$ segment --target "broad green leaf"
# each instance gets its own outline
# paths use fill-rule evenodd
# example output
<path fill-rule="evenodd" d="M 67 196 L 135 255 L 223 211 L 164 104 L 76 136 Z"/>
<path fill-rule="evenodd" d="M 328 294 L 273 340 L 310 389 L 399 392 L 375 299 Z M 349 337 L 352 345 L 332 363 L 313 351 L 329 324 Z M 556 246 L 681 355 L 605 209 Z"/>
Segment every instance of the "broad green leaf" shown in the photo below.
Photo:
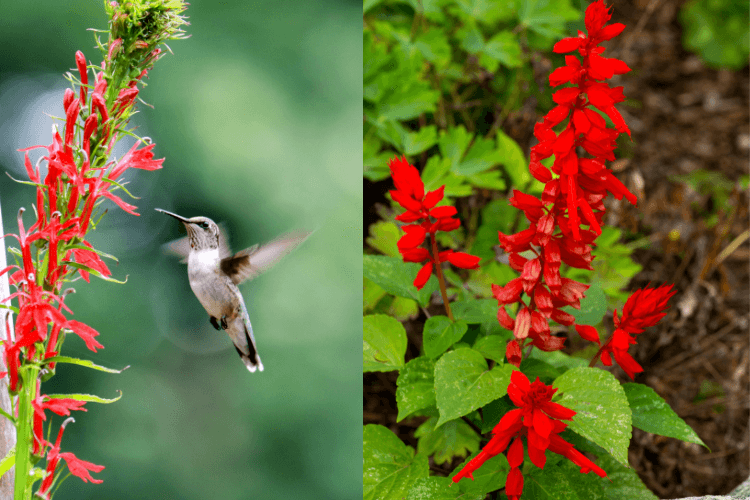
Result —
<path fill-rule="evenodd" d="M 564 459 L 552 464 L 548 461 L 547 465 L 542 469 L 536 468 L 531 469 L 528 474 L 524 474 L 524 489 L 523 493 L 525 497 L 537 500 L 611 500 L 604 492 L 604 483 L 610 482 L 605 478 L 599 478 L 593 471 L 586 474 L 580 473 L 580 468 L 568 460 Z M 638 497 L 622 497 L 626 498 L 640 498 Z"/>
<path fill-rule="evenodd" d="M 603 290 L 598 282 L 593 282 L 586 291 L 586 296 L 580 300 L 580 310 L 568 306 L 564 306 L 563 310 L 574 316 L 577 324 L 594 326 L 599 324 L 602 320 L 607 311 L 607 301 Z"/>
<path fill-rule="evenodd" d="M 484 53 L 498 60 L 505 66 L 511 68 L 515 68 L 522 65 L 521 54 L 521 48 L 518 39 L 514 33 L 507 30 L 499 32 L 490 39 L 485 46 Z"/>
<path fill-rule="evenodd" d="M 456 419 L 436 428 L 437 417 L 431 417 L 415 431 L 415 435 L 418 439 L 418 452 L 427 456 L 432 456 L 436 464 L 441 465 L 452 461 L 454 457 L 463 457 L 479 451 L 480 437 L 472 427 L 462 419 Z"/>
<path fill-rule="evenodd" d="M 436 405 L 434 385 L 434 361 L 427 357 L 421 356 L 411 360 L 400 370 L 397 382 L 396 398 L 398 410 L 397 421 L 401 421 L 412 413 Z"/>
<path fill-rule="evenodd" d="M 460 47 L 470 54 L 475 54 L 481 52 L 484 46 L 484 40 L 481 32 L 475 23 L 471 22 L 464 25 L 456 31 L 456 36 L 460 43 Z"/>
<path fill-rule="evenodd" d="M 462 478 L 458 484 L 460 490 L 468 494 L 478 495 L 482 495 L 481 499 L 489 492 L 496 491 L 504 487 L 510 468 L 506 457 L 503 453 L 485 461 L 483 465 L 473 473 L 473 480 L 466 478 Z M 456 474 L 474 457 L 470 457 L 459 466 L 451 473 L 450 478 Z"/>
<path fill-rule="evenodd" d="M 109 373 L 120 373 L 130 367 L 127 366 L 120 370 L 113 369 L 94 364 L 94 363 L 88 360 L 83 360 L 81 359 L 63 356 L 57 356 L 45 359 L 45 363 L 63 363 L 74 364 L 82 366 Z"/>
<path fill-rule="evenodd" d="M 425 190 L 428 191 L 436 189 L 445 184 L 444 179 L 446 174 L 449 172 L 451 164 L 451 159 L 447 158 L 442 158 L 438 155 L 434 155 L 429 158 L 421 174 L 421 177 L 425 186 Z"/>
<path fill-rule="evenodd" d="M 414 263 L 405 263 L 398 257 L 394 257 L 371 255 L 363 255 L 363 275 L 380 286 L 389 293 L 402 297 L 414 299 L 422 305 L 427 305 L 432 293 L 438 289 L 437 278 L 433 275 L 421 290 L 417 290 L 413 282 L 421 266 Z"/>
<path fill-rule="evenodd" d="M 397 257 L 399 254 L 397 246 L 397 242 L 402 235 L 400 229 L 393 222 L 383 221 L 379 221 L 369 225 L 369 232 L 370 236 L 366 239 L 366 243 L 372 248 L 390 257 Z"/>
<path fill-rule="evenodd" d="M 608 499 L 628 499 L 651 500 L 658 500 L 657 496 L 647 488 L 634 469 L 625 467 L 610 456 L 606 454 L 601 454 L 596 461 L 597 465 L 607 472 L 608 479 L 600 479 Z"/>
<path fill-rule="evenodd" d="M 458 488 L 454 486 L 450 477 L 429 476 L 431 477 L 417 479 L 407 495 L 406 500 L 484 500 L 485 494 L 469 494 L 462 492 Z"/>
<path fill-rule="evenodd" d="M 472 348 L 476 351 L 482 354 L 485 358 L 490 359 L 498 363 L 505 363 L 505 354 L 507 346 L 507 342 L 506 339 L 498 335 L 478 337 Z"/>
<path fill-rule="evenodd" d="M 526 186 L 528 182 L 532 180 L 524 154 L 517 142 L 505 134 L 502 130 L 498 130 L 497 135 L 497 150 L 499 151 L 500 161 L 511 179 L 514 188 L 521 189 Z"/>
<path fill-rule="evenodd" d="M 389 308 L 388 309 L 387 313 L 400 321 L 404 321 L 415 318 L 419 313 L 418 304 L 414 300 L 401 297 L 393 297 Z"/>
<path fill-rule="evenodd" d="M 462 159 L 465 152 L 471 143 L 474 134 L 469 133 L 463 125 L 450 128 L 446 131 L 441 131 L 438 143 L 442 157 L 450 161 L 450 170 L 455 172 Z"/>
<path fill-rule="evenodd" d="M 505 395 L 513 369 L 512 365 L 499 365 L 490 370 L 482 354 L 470 348 L 460 348 L 445 354 L 437 361 L 435 371 L 435 386 L 437 406 L 440 413 L 439 426 L 446 422 L 465 415 L 488 403 Z"/>
<path fill-rule="evenodd" d="M 502 191 L 506 189 L 506 184 L 499 170 L 491 170 L 489 171 L 483 172 L 473 175 L 468 176 L 468 180 L 472 186 L 480 188 Z"/>
<path fill-rule="evenodd" d="M 570 369 L 554 381 L 553 386 L 558 388 L 563 397 L 556 402 L 577 412 L 568 428 L 602 447 L 623 465 L 628 466 L 627 451 L 632 433 L 632 418 L 626 395 L 622 387 L 612 374 L 600 369 L 584 367 Z"/>
<path fill-rule="evenodd" d="M 546 37 L 561 37 L 564 33 L 565 22 L 577 20 L 580 16 L 580 12 L 571 6 L 569 0 L 517 0 L 516 3 L 518 18 L 521 23 L 537 33 Z"/>
<path fill-rule="evenodd" d="M 399 369 L 404 366 L 404 359 L 407 342 L 406 332 L 402 324 L 390 316 L 380 314 L 363 316 L 363 372 L 378 371 L 390 371 Z"/>
<path fill-rule="evenodd" d="M 633 426 L 650 433 L 674 438 L 708 447 L 699 437 L 692 428 L 687 425 L 652 388 L 639 383 L 627 383 L 623 385 L 632 413 Z"/>
<path fill-rule="evenodd" d="M 398 437 L 385 427 L 371 424 L 363 427 L 363 500 L 403 500 L 417 479 L 428 477 L 429 473 L 428 460 L 426 456 L 416 455 L 414 449 L 404 444 Z"/>
<path fill-rule="evenodd" d="M 383 0 L 364 0 L 363 3 L 363 12 L 366 13 L 373 8 L 383 2 Z"/>
<path fill-rule="evenodd" d="M 529 357 L 523 360 L 520 367 L 524 374 L 533 382 L 538 377 L 547 384 L 561 375 L 561 372 L 551 365 L 539 359 Z"/>
<path fill-rule="evenodd" d="M 409 156 L 418 154 L 434 146 L 437 142 L 437 129 L 435 125 L 430 125 L 421 128 L 416 132 L 410 132 L 404 139 L 404 153 Z"/>
<path fill-rule="evenodd" d="M 79 401 L 94 402 L 103 404 L 107 404 L 115 402 L 122 398 L 122 392 L 118 390 L 119 394 L 116 398 L 108 399 L 99 397 L 94 395 L 86 394 L 53 394 L 47 395 L 52 398 L 67 399 L 71 399 Z"/>
<path fill-rule="evenodd" d="M 427 84 L 423 85 L 419 85 L 397 86 L 380 101 L 377 106 L 377 113 L 380 119 L 406 121 L 417 117 L 421 114 L 434 112 L 436 108 L 436 104 L 440 96 L 440 92 L 431 90 Z"/>
<path fill-rule="evenodd" d="M 503 161 L 503 157 L 496 147 L 493 139 L 485 139 L 478 135 L 474 140 L 470 147 L 458 164 L 454 164 L 452 169 L 454 173 L 465 176 L 477 174 L 486 170 Z"/>
<path fill-rule="evenodd" d="M 445 316 L 431 316 L 425 323 L 423 331 L 423 345 L 425 354 L 429 357 L 434 359 L 440 355 L 456 342 L 460 340 L 466 332 L 468 328 L 466 322 L 460 321 L 452 322 Z"/>
<path fill-rule="evenodd" d="M 372 310 L 387 293 L 383 288 L 363 276 L 363 311 L 366 312 Z"/>
<path fill-rule="evenodd" d="M 9 470 L 15 465 L 15 446 L 10 449 L 8 453 L 0 462 L 0 478 Z"/>
<path fill-rule="evenodd" d="M 568 354 L 559 351 L 545 352 L 538 349 L 532 349 L 529 358 L 538 359 L 553 366 L 562 373 L 572 368 L 584 367 L 588 366 L 588 361 L 580 358 L 573 357 Z"/>
<path fill-rule="evenodd" d="M 493 299 L 476 299 L 465 301 L 457 301 L 451 304 L 451 308 L 453 315 L 456 320 L 461 320 L 470 324 L 478 324 L 490 320 L 496 320 L 497 316 L 498 306 L 497 300 Z"/>

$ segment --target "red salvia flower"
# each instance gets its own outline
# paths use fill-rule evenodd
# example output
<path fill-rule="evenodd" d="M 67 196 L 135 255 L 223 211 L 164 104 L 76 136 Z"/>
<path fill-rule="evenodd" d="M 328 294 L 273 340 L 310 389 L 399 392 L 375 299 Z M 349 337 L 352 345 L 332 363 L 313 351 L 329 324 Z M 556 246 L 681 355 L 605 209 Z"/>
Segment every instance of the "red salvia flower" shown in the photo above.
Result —
<path fill-rule="evenodd" d="M 637 363 L 627 351 L 631 345 L 636 344 L 635 335 L 642 333 L 645 328 L 656 325 L 666 314 L 667 302 L 677 292 L 672 289 L 674 285 L 665 285 L 660 287 L 640 289 L 634 292 L 628 299 L 622 309 L 622 317 L 618 318 L 616 309 L 614 313 L 615 331 L 612 336 L 602 348 L 600 352 L 602 363 L 606 366 L 612 366 L 611 355 L 632 380 L 635 374 L 643 371 L 642 367 Z"/>
<path fill-rule="evenodd" d="M 394 200 L 406 210 L 395 219 L 408 224 L 401 227 L 406 234 L 399 239 L 397 246 L 405 262 L 425 263 L 418 273 L 413 283 L 418 290 L 424 286 L 432 274 L 433 268 L 444 262 L 448 262 L 457 267 L 465 269 L 475 269 L 479 267 L 480 258 L 466 253 L 447 250 L 434 255 L 423 246 L 428 234 L 433 242 L 437 231 L 451 231 L 460 227 L 460 220 L 453 217 L 457 214 L 456 208 L 451 206 L 436 206 L 444 197 L 444 186 L 426 193 L 418 170 L 403 157 L 393 159 L 388 163 L 396 189 L 389 192 Z"/>
<path fill-rule="evenodd" d="M 524 449 L 522 438 L 526 438 L 527 451 L 531 462 L 541 469 L 546 465 L 546 450 L 565 456 L 581 468 L 582 473 L 593 471 L 601 477 L 606 477 L 606 472 L 593 463 L 559 435 L 568 426 L 560 420 L 571 420 L 576 412 L 550 400 L 558 389 L 546 385 L 537 378 L 532 384 L 521 371 L 513 371 L 507 393 L 512 402 L 519 407 L 506 413 L 492 431 L 493 436 L 476 457 L 471 460 L 451 479 L 456 483 L 465 476 L 473 480 L 473 474 L 484 462 L 508 449 L 507 458 L 511 468 L 506 481 L 506 494 L 509 499 L 519 500 L 523 489 L 523 476 L 520 468 L 523 463 Z"/>

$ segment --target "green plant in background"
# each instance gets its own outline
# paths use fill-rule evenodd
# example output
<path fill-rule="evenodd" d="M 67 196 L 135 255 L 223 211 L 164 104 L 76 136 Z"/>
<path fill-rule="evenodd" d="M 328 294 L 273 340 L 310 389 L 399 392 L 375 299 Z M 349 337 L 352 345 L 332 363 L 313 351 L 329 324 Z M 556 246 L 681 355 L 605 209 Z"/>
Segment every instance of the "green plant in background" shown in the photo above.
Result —
<path fill-rule="evenodd" d="M 17 314 L 14 332 L 10 329 L 10 313 L 5 317 L 7 338 L 2 339 L 8 382 L 8 390 L 14 410 L 0 412 L 16 427 L 16 445 L 0 463 L 0 470 L 4 475 L 15 465 L 14 499 L 51 498 L 71 473 L 86 482 L 102 483 L 89 474 L 101 472 L 105 467 L 77 458 L 72 452 L 61 452 L 61 442 L 64 430 L 72 418 L 57 426 L 47 419 L 46 410 L 61 416 L 69 416 L 71 411 L 87 411 L 84 407 L 87 402 L 110 403 L 120 398 L 107 399 L 87 394 L 44 394 L 42 385 L 55 375 L 57 364 L 73 364 L 111 373 L 120 373 L 85 360 L 61 355 L 66 335 L 75 334 L 83 339 L 87 348 L 94 352 L 103 347 L 97 340 L 98 332 L 87 324 L 64 317 L 72 313 L 64 298 L 74 289 L 62 287 L 80 279 L 89 282 L 91 274 L 112 282 L 111 272 L 100 256 L 114 258 L 94 248 L 88 240 L 106 211 L 100 207 L 108 199 L 127 212 L 136 215 L 135 208 L 114 194 L 118 189 L 129 195 L 121 176 L 129 169 L 155 170 L 161 168 L 163 160 L 153 159 L 153 143 L 141 147 L 145 140 L 137 137 L 128 125 L 143 78 L 163 54 L 161 47 L 167 40 L 185 38 L 180 26 L 187 24 L 181 15 L 187 6 L 180 0 L 136 1 L 121 5 L 116 2 L 104 2 L 109 19 L 109 30 L 104 44 L 96 37 L 103 59 L 101 66 L 89 65 L 83 53 L 78 51 L 75 57 L 78 75 L 67 75 L 73 87 L 66 89 L 63 98 L 65 115 L 62 133 L 54 128 L 52 145 L 26 147 L 24 162 L 29 181 L 18 181 L 36 187 L 35 222 L 26 230 L 23 221 L 23 207 L 18 214 L 18 248 L 9 248 L 17 263 L 1 270 L 0 274 L 10 273 L 10 282 L 17 291 L 4 299 L 3 307 Z M 119 139 L 135 136 L 137 140 L 124 156 L 116 160 L 110 154 Z M 33 166 L 27 151 L 43 147 L 46 154 Z M 15 298 L 17 307 L 6 303 Z M 43 161 L 47 172 L 39 170 Z M 70 473 L 65 475 L 62 463 Z M 43 459 L 44 467 L 36 466 Z M 89 82 L 89 72 L 95 77 Z"/>
<path fill-rule="evenodd" d="M 748 56 L 750 52 L 750 6 L 746 0 L 692 0 L 684 4 L 680 13 L 680 18 L 684 28 L 683 37 L 683 45 L 689 50 L 699 53 L 702 59 L 712 67 L 724 67 L 735 70 L 739 70 L 748 64 Z"/>

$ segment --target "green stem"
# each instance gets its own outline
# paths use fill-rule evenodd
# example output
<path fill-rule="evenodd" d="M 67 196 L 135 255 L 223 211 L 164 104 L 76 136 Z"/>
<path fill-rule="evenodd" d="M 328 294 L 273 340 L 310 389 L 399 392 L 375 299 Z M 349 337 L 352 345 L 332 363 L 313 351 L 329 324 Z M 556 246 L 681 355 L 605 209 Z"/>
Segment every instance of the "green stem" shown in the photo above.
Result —
<path fill-rule="evenodd" d="M 450 307 L 447 295 L 446 285 L 440 264 L 438 254 L 437 241 L 434 233 L 430 235 L 434 262 L 439 283 L 440 290 L 447 316 L 452 323 L 454 320 Z"/>
<path fill-rule="evenodd" d="M 38 367 L 30 366 L 25 369 L 19 370 L 22 378 L 23 387 L 18 396 L 18 405 L 17 436 L 15 466 L 14 500 L 23 500 L 27 497 L 26 489 L 30 466 L 30 454 L 32 439 L 32 426 L 33 412 L 31 404 L 36 394 Z"/>

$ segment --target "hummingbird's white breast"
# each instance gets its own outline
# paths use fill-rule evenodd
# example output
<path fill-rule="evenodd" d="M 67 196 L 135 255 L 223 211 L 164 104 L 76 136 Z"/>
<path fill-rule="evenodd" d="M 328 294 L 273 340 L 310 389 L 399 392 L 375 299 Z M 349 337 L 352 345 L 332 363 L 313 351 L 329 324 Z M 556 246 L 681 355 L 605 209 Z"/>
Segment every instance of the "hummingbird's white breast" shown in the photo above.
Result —
<path fill-rule="evenodd" d="M 226 314 L 228 302 L 234 302 L 225 282 L 227 278 L 221 273 L 219 249 L 192 250 L 188 257 L 188 273 L 190 286 L 198 299 L 211 317 L 220 318 Z"/>

